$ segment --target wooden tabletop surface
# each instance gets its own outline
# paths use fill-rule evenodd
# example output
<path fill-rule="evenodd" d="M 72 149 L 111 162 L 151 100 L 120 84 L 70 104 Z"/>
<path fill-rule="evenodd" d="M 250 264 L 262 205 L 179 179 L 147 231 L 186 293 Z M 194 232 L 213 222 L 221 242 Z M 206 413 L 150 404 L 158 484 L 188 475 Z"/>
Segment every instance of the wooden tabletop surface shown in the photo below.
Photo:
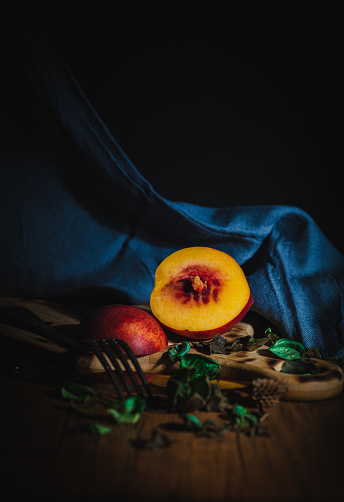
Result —
<path fill-rule="evenodd" d="M 37 348 L 1 337 L 2 351 L 0 431 L 1 429 L 1 495 L 34 495 L 36 500 L 64 500 L 173 501 L 334 501 L 343 499 L 344 407 L 344 393 L 329 399 L 311 402 L 281 401 L 270 409 L 264 423 L 264 434 L 251 435 L 241 431 L 230 430 L 220 436 L 209 437 L 197 435 L 193 430 L 186 430 L 181 415 L 166 409 L 145 411 L 136 424 L 118 425 L 101 409 L 96 417 L 77 412 L 61 394 L 61 380 L 13 371 L 16 363 L 37 354 Z M 197 410 L 194 414 L 202 423 L 211 418 L 222 424 L 226 419 L 224 413 Z M 149 440 L 155 432 L 166 441 L 154 449 L 138 447 L 137 439 Z M 95 435 L 85 426 L 96 423 L 111 427 L 109 434 Z M 97 381 L 93 386 L 104 396 L 114 392 L 108 382 Z"/>

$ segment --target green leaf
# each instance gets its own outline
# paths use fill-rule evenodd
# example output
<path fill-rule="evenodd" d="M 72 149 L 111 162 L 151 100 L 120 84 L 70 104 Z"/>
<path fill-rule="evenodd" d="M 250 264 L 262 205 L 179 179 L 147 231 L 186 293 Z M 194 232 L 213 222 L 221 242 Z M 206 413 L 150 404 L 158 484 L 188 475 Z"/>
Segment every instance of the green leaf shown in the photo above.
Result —
<path fill-rule="evenodd" d="M 224 394 L 221 390 L 218 383 L 216 385 L 212 386 L 212 393 L 209 399 L 206 404 L 206 407 L 207 411 L 227 412 L 230 408 L 229 398 L 228 395 Z"/>
<path fill-rule="evenodd" d="M 133 424 L 137 423 L 146 407 L 146 403 L 145 399 L 137 396 L 126 399 L 125 401 L 114 401 L 111 406 L 107 410 L 109 415 L 115 420 L 117 424 Z"/>
<path fill-rule="evenodd" d="M 215 420 L 209 419 L 204 422 L 202 429 L 198 432 L 197 433 L 198 436 L 205 436 L 211 438 L 222 436 L 228 432 L 229 430 L 228 426 L 223 426 L 218 423 Z"/>
<path fill-rule="evenodd" d="M 328 361 L 333 363 L 340 367 L 344 372 L 344 357 L 340 356 L 338 357 L 331 357 L 327 358 Z"/>
<path fill-rule="evenodd" d="M 245 408 L 241 405 L 235 405 L 233 408 L 233 413 L 236 420 L 239 425 L 242 425 L 247 422 L 253 424 L 257 424 L 258 420 L 255 416 L 247 412 L 246 408 Z"/>
<path fill-rule="evenodd" d="M 211 341 L 209 345 L 211 355 L 212 354 L 228 354 L 232 352 L 232 344 L 224 337 L 219 334 L 216 334 L 215 338 Z"/>
<path fill-rule="evenodd" d="M 172 362 L 180 361 L 182 357 L 189 352 L 190 348 L 190 343 L 185 341 L 180 344 L 176 345 L 169 350 L 169 356 Z"/>
<path fill-rule="evenodd" d="M 254 351 L 258 349 L 263 346 L 268 346 L 272 343 L 271 342 L 270 338 L 266 337 L 267 338 L 250 339 L 252 340 L 248 343 L 247 348 L 248 351 Z"/>
<path fill-rule="evenodd" d="M 300 359 L 304 353 L 305 349 L 304 345 L 300 342 L 287 339 L 279 339 L 273 346 L 269 348 L 270 351 L 279 357 L 283 359 L 289 360 Z"/>
<path fill-rule="evenodd" d="M 100 424 L 93 424 L 89 425 L 89 430 L 93 433 L 97 435 L 104 435 L 109 433 L 113 430 L 112 429 L 111 427 L 104 426 Z"/>
<path fill-rule="evenodd" d="M 273 345 L 279 340 L 279 336 L 274 333 L 271 328 L 272 327 L 270 327 L 265 330 L 266 337 L 267 336 L 271 343 L 269 343 Z"/>
<path fill-rule="evenodd" d="M 72 408 L 76 411 L 85 415 L 93 416 L 99 414 L 101 410 L 101 407 L 96 396 L 91 396 L 90 398 L 85 400 L 81 402 L 71 399 L 70 403 Z"/>
<path fill-rule="evenodd" d="M 183 418 L 184 422 L 186 428 L 190 430 L 200 430 L 202 429 L 202 425 L 200 421 L 195 415 L 187 414 L 182 414 L 181 417 Z"/>
<path fill-rule="evenodd" d="M 61 393 L 63 398 L 75 401 L 79 403 L 83 403 L 87 401 L 92 397 L 96 395 L 95 390 L 89 387 L 77 383 L 69 382 L 64 384 L 61 388 Z"/>
<path fill-rule="evenodd" d="M 180 367 L 185 368 L 191 366 L 195 368 L 196 372 L 195 377 L 207 375 L 211 381 L 213 379 L 218 379 L 220 375 L 221 365 L 216 361 L 206 356 L 201 355 L 197 354 L 187 354 L 180 360 Z"/>
<path fill-rule="evenodd" d="M 310 346 L 305 352 L 304 356 L 306 356 L 308 357 L 322 359 L 322 356 L 319 350 L 316 346 Z"/>
<path fill-rule="evenodd" d="M 319 372 L 319 368 L 308 358 L 299 358 L 301 359 L 290 360 L 286 360 L 283 364 L 281 368 L 281 372 L 286 373 L 292 374 L 307 375 L 315 374 Z"/>
<path fill-rule="evenodd" d="M 131 445 L 138 449 L 148 450 L 152 450 L 169 447 L 171 443 L 171 441 L 167 436 L 162 434 L 155 428 L 152 433 L 151 438 L 147 440 L 143 439 L 139 436 L 137 438 L 129 440 Z"/>
<path fill-rule="evenodd" d="M 198 376 L 196 368 L 192 366 L 182 368 L 172 375 L 167 384 L 167 391 L 169 400 L 172 406 L 180 411 L 184 411 L 186 412 L 202 408 L 208 400 L 212 391 L 208 376 L 204 375 Z"/>
<path fill-rule="evenodd" d="M 228 427 L 224 427 L 216 422 L 216 421 L 212 419 L 208 419 L 202 424 L 198 418 L 194 415 L 190 414 L 182 414 L 181 416 L 184 420 L 184 424 L 186 429 L 196 432 L 198 436 L 216 437 L 221 436 L 228 432 Z"/>

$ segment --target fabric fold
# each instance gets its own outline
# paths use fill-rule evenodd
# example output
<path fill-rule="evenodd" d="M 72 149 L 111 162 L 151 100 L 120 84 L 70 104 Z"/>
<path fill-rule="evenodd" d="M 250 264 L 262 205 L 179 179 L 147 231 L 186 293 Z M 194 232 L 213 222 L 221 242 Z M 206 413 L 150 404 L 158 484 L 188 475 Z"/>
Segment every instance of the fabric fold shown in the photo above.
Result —
<path fill-rule="evenodd" d="M 326 355 L 344 355 L 343 293 L 344 283 L 344 258 L 325 237 L 311 217 L 299 208 L 288 206 L 248 206 L 217 209 L 168 200 L 157 193 L 150 182 L 143 177 L 117 143 L 82 91 L 68 68 L 37 24 L 10 9 L 2 35 L 4 92 L 2 96 L 1 137 L 0 240 L 1 251 L 0 292 L 1 296 L 26 296 L 50 299 L 94 288 L 106 288 L 130 303 L 148 303 L 154 280 L 155 269 L 166 256 L 180 248 L 199 245 L 217 248 L 233 256 L 245 270 L 255 302 L 253 309 L 275 324 L 285 336 L 300 340 L 307 346 L 316 345 Z"/>

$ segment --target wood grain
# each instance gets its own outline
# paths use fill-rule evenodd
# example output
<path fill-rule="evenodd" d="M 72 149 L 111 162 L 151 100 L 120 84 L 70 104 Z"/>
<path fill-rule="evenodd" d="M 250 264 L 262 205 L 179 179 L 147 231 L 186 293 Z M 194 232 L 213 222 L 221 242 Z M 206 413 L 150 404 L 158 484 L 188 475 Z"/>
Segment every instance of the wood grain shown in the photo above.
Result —
<path fill-rule="evenodd" d="M 27 375 L 16 375 L 2 368 L 0 379 L 1 411 L 0 416 L 1 441 L 0 446 L 0 494 L 4 500 L 18 496 L 34 496 L 37 501 L 91 501 L 114 500 L 124 501 L 209 502 L 232 501 L 239 502 L 306 502 L 331 502 L 342 500 L 342 462 L 344 447 L 344 396 L 343 391 L 330 399 L 314 401 L 282 401 L 270 410 L 266 422 L 269 435 L 252 437 L 232 431 L 218 438 L 197 437 L 192 431 L 181 431 L 182 417 L 170 411 L 145 411 L 137 425 L 118 426 L 102 411 L 95 417 L 84 416 L 72 409 L 68 401 L 62 399 L 59 380 Z M 82 308 L 28 300 L 19 303 L 29 307 L 46 321 L 62 327 L 75 326 L 82 316 Z M 2 339 L 2 359 L 31 358 L 40 348 L 9 339 Z M 148 440 L 156 429 L 167 436 L 171 442 L 167 448 L 152 450 L 137 450 L 130 442 L 139 436 Z M 84 431 L 84 427 L 94 422 L 113 427 L 111 433 L 105 436 L 96 436 Z M 226 413 L 196 411 L 196 415 L 203 422 L 209 418 L 225 424 Z M 114 391 L 108 383 L 95 383 L 96 390 L 112 395 Z M 5 299 L 1 304 L 18 304 L 12 299 Z"/>
<path fill-rule="evenodd" d="M 282 402 L 273 408 L 267 421 L 269 435 L 251 438 L 241 433 L 230 432 L 219 438 L 196 437 L 192 432 L 181 432 L 178 427 L 183 422 L 177 413 L 145 413 L 138 425 L 116 426 L 105 416 L 96 417 L 99 423 L 113 426 L 110 435 L 100 437 L 76 430 L 94 420 L 73 412 L 67 402 L 62 400 L 57 385 L 9 379 L 0 379 L 0 388 L 2 403 L 0 422 L 2 437 L 0 450 L 1 468 L 0 495 L 35 495 L 36 500 L 77 500 L 182 501 L 303 501 L 340 501 L 342 493 L 342 453 L 344 449 L 344 437 L 342 429 L 344 404 L 343 394 L 325 402 L 302 403 Z M 168 436 L 172 443 L 169 447 L 159 450 L 137 450 L 128 442 L 137 436 L 139 429 L 143 438 L 149 438 L 155 429 Z M 211 418 L 221 420 L 217 413 L 195 412 L 201 421 Z"/>

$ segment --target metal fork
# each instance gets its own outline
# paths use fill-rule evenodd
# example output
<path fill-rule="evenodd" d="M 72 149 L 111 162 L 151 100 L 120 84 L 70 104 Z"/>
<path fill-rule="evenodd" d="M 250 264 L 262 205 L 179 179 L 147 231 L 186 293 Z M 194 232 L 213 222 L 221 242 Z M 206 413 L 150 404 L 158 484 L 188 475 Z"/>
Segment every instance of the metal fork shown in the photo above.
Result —
<path fill-rule="evenodd" d="M 112 338 L 110 339 L 95 339 L 83 340 L 81 343 L 93 351 L 101 363 L 103 367 L 108 374 L 121 400 L 125 400 L 126 396 L 123 392 L 118 380 L 117 375 L 122 383 L 129 397 L 132 397 L 134 394 L 126 376 L 127 375 L 134 386 L 138 395 L 144 397 L 143 386 L 146 391 L 149 398 L 152 398 L 151 390 L 144 373 L 135 355 L 129 345 L 124 341 L 118 338 Z M 126 354 L 136 370 L 136 374 L 132 369 L 125 354 Z M 126 374 L 122 369 L 118 361 L 121 361 L 126 371 Z M 142 381 L 140 386 L 139 378 Z"/>
<path fill-rule="evenodd" d="M 106 339 L 92 339 L 76 341 L 64 335 L 58 330 L 42 320 L 28 308 L 19 306 L 10 306 L 8 307 L 0 307 L 0 332 L 7 336 L 14 338 L 46 348 L 50 349 L 43 341 L 48 340 L 67 350 L 79 353 L 86 349 L 94 353 L 107 373 L 117 393 L 120 400 L 124 400 L 135 395 L 132 386 L 133 386 L 138 396 L 145 397 L 144 389 L 148 398 L 152 398 L 152 392 L 145 375 L 136 356 L 128 344 L 124 341 L 118 338 Z M 44 339 L 40 344 L 40 337 Z"/>

